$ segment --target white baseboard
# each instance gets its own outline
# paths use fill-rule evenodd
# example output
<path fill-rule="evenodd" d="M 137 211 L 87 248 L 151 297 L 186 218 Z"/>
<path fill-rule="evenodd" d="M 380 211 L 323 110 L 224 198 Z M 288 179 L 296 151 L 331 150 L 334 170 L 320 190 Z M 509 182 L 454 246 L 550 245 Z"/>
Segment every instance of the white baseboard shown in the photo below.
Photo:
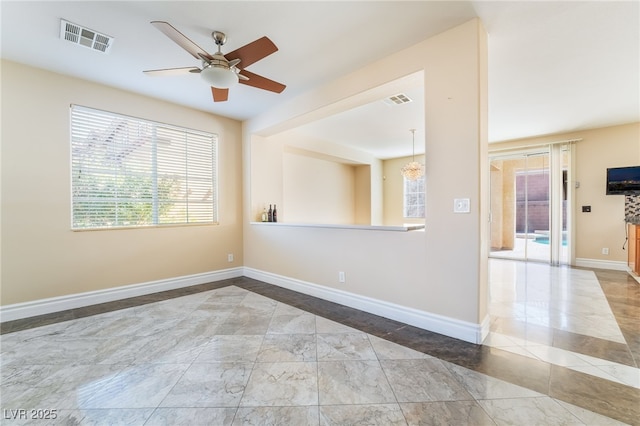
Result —
<path fill-rule="evenodd" d="M 575 266 L 582 267 L 598 269 L 604 269 L 624 271 L 628 271 L 627 262 L 621 261 L 609 261 L 597 259 L 580 258 L 576 258 L 575 262 Z"/>
<path fill-rule="evenodd" d="M 251 268 L 245 267 L 244 272 L 245 276 L 311 296 L 337 303 L 370 313 L 418 327 L 427 330 L 479 345 L 488 334 L 490 322 L 488 315 L 481 324 L 475 324 L 399 305 L 376 299 L 295 279 Z"/>
<path fill-rule="evenodd" d="M 10 321 L 20 319 L 72 309 L 103 303 L 175 289 L 176 289 L 243 276 L 243 267 L 227 269 L 166 279 L 137 284 L 57 297 L 37 300 L 0 307 L 0 322 Z"/>
<path fill-rule="evenodd" d="M 359 295 L 352 293 L 246 267 L 240 267 L 199 274 L 178 277 L 119 287 L 26 302 L 0 307 L 0 322 L 4 322 L 94 305 L 139 296 L 244 276 L 357 309 L 472 343 L 480 344 L 489 333 L 489 316 L 485 318 L 481 324 L 475 324 Z"/>

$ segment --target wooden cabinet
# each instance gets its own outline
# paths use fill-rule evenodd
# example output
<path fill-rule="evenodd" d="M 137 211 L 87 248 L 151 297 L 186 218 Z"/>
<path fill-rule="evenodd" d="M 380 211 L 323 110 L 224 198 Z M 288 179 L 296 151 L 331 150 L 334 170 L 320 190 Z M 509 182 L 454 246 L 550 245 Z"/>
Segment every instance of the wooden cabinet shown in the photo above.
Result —
<path fill-rule="evenodd" d="M 636 274 L 640 274 L 640 225 L 628 224 L 628 265 L 631 270 Z"/>

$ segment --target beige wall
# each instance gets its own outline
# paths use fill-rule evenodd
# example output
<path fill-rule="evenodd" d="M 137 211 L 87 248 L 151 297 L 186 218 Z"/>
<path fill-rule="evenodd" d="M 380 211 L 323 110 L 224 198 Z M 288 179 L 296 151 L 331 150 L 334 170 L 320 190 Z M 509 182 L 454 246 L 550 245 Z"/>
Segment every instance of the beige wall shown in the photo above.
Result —
<path fill-rule="evenodd" d="M 640 122 L 622 125 L 513 141 L 491 144 L 490 148 L 493 152 L 516 147 L 530 147 L 560 141 L 579 139 L 574 146 L 574 179 L 571 183 L 574 187 L 577 181 L 580 187 L 575 190 L 575 205 L 574 209 L 575 225 L 575 257 L 578 262 L 582 259 L 587 259 L 606 262 L 627 262 L 627 251 L 622 249 L 625 238 L 624 213 L 624 195 L 605 195 L 606 168 L 611 167 L 640 165 Z M 591 213 L 582 213 L 582 205 L 591 205 Z M 602 248 L 609 248 L 609 255 L 602 254 Z"/>
<path fill-rule="evenodd" d="M 482 323 L 486 316 L 487 257 L 487 233 L 488 206 L 480 208 L 484 196 L 488 204 L 488 178 L 486 148 L 486 35 L 479 21 L 473 20 L 384 59 L 288 103 L 244 124 L 244 157 L 246 186 L 245 199 L 245 266 L 270 273 L 317 284 L 476 324 Z M 264 151 L 262 143 L 304 122 L 306 113 L 315 118 L 325 108 L 404 76 L 424 70 L 426 136 L 427 210 L 426 231 L 404 233 L 373 231 L 262 226 L 247 224 L 256 215 L 252 201 L 264 195 L 253 193 L 262 187 L 253 164 Z M 453 199 L 463 197 L 471 199 L 471 214 L 453 214 Z M 337 271 L 346 271 L 347 281 L 344 285 L 337 282 Z M 449 174 L 454 167 L 459 179 L 438 179 Z M 265 192 L 278 190 L 263 188 Z"/>
<path fill-rule="evenodd" d="M 581 132 L 576 135 L 584 140 L 576 143 L 576 180 L 581 185 L 576 191 L 576 230 L 575 234 L 576 250 L 576 259 L 594 259 L 606 261 L 627 261 L 627 252 L 622 249 L 625 238 L 624 213 L 624 195 L 605 195 L 606 169 L 610 167 L 640 165 L 640 122 L 631 125 L 610 127 Z M 581 213 L 581 205 L 592 205 L 592 213 Z M 601 253 L 603 246 L 609 248 L 609 256 Z"/>
<path fill-rule="evenodd" d="M 219 270 L 242 265 L 241 186 L 241 126 L 239 122 L 92 83 L 9 62 L 2 61 L 2 123 L 2 202 L 1 301 L 4 305 Z M 124 230 L 71 232 L 69 104 L 78 104 L 219 134 L 219 226 L 191 226 Z M 233 263 L 227 263 L 227 252 L 236 255 Z"/>
<path fill-rule="evenodd" d="M 324 140 L 318 140 L 292 131 L 278 134 L 268 138 L 255 136 L 250 146 L 252 176 L 256 177 L 251 182 L 251 211 L 250 220 L 257 220 L 265 205 L 278 204 L 279 222 L 326 224 L 382 224 L 375 219 L 382 216 L 382 201 L 380 186 L 375 183 L 381 179 L 382 168 L 380 161 L 368 153 Z"/>
<path fill-rule="evenodd" d="M 280 221 L 300 223 L 353 224 L 355 220 L 355 183 L 356 179 L 354 166 L 341 163 L 288 152 L 283 152 L 283 203 L 280 210 Z"/>
<path fill-rule="evenodd" d="M 360 225 L 371 225 L 372 221 L 372 211 L 371 207 L 372 191 L 372 187 L 371 183 L 372 177 L 371 165 L 361 165 L 359 166 L 353 166 L 355 175 L 354 190 L 354 223 Z"/>
<path fill-rule="evenodd" d="M 400 171 L 403 166 L 414 159 L 411 156 L 385 160 L 383 161 L 384 203 L 384 225 L 398 225 L 408 223 L 425 223 L 425 218 L 404 218 L 403 212 L 404 194 L 404 181 Z M 414 158 L 419 162 L 424 163 L 424 155 L 419 155 Z"/>

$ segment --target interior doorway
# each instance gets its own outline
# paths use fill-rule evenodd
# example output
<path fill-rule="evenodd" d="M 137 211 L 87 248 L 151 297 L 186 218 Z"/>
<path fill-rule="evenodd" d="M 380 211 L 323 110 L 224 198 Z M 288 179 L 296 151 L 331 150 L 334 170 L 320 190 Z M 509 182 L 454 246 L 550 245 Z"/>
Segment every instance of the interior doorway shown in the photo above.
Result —
<path fill-rule="evenodd" d="M 570 219 L 567 208 L 569 188 L 567 184 L 570 170 L 570 145 L 551 145 L 535 149 L 492 156 L 490 160 L 491 190 L 491 223 L 490 227 L 491 257 L 543 262 L 556 265 L 569 263 L 569 228 Z"/>

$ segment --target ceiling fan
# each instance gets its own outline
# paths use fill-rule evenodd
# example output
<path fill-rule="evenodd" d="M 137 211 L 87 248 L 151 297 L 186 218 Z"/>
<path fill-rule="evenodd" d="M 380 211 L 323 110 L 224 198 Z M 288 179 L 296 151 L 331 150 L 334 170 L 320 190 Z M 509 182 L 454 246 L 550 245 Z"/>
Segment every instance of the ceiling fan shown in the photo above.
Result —
<path fill-rule="evenodd" d="M 143 71 L 148 75 L 172 75 L 190 73 L 199 74 L 211 87 L 214 102 L 228 101 L 228 89 L 238 83 L 277 93 L 281 93 L 286 86 L 262 76 L 249 72 L 245 68 L 254 63 L 277 51 L 277 47 L 268 37 L 264 36 L 229 53 L 223 54 L 220 49 L 226 43 L 226 34 L 214 30 L 211 35 L 219 50 L 213 55 L 208 53 L 170 24 L 163 21 L 151 21 L 153 25 L 195 58 L 201 60 L 202 68 L 194 67 L 186 67 Z"/>

